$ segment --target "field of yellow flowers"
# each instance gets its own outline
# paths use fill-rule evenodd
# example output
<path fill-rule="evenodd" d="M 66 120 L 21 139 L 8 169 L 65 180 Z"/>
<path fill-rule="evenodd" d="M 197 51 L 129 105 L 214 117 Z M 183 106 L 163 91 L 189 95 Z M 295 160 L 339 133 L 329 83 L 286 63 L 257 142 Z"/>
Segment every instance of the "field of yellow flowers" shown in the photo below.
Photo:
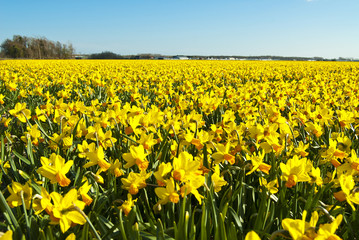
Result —
<path fill-rule="evenodd" d="M 316 62 L 203 61 L 83 60 L 7 60 L 0 62 L 0 135 L 1 139 L 0 204 L 0 230 L 3 234 L 1 239 L 251 239 L 358 239 L 359 214 L 356 210 L 359 203 L 358 175 L 359 171 L 359 63 Z"/>

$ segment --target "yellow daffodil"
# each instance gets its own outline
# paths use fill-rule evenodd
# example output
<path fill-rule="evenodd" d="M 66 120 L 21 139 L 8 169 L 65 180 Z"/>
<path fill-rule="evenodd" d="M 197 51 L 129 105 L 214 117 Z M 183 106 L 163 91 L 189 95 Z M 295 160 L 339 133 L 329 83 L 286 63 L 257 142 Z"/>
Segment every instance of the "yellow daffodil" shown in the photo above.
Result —
<path fill-rule="evenodd" d="M 271 194 L 276 194 L 278 191 L 278 181 L 277 179 L 273 180 L 268 183 L 266 179 L 262 177 L 259 178 L 260 185 L 265 187 Z"/>
<path fill-rule="evenodd" d="M 39 144 L 39 140 L 42 140 L 41 135 L 41 134 L 40 130 L 39 130 L 37 125 L 34 125 L 30 127 L 27 127 L 28 132 L 24 132 L 25 136 L 21 136 L 21 140 L 25 142 L 27 146 L 28 141 L 29 139 L 32 143 L 32 144 L 37 146 Z"/>
<path fill-rule="evenodd" d="M 112 131 L 110 130 L 108 131 L 106 131 L 106 133 L 104 135 L 100 136 L 99 140 L 101 145 L 106 149 L 109 147 L 115 147 L 115 145 L 114 145 L 117 141 L 117 139 L 113 137 L 112 136 Z"/>
<path fill-rule="evenodd" d="M 65 240 L 76 240 L 76 235 L 73 233 L 71 233 L 71 234 L 67 236 Z"/>
<path fill-rule="evenodd" d="M 78 190 L 78 194 L 81 196 L 82 200 L 87 206 L 91 204 L 93 200 L 88 194 L 88 193 L 90 190 L 92 185 L 90 184 L 89 183 L 87 178 L 83 178 L 82 184 L 80 188 Z"/>
<path fill-rule="evenodd" d="M 282 180 L 286 181 L 286 185 L 289 189 L 290 188 L 294 186 L 299 182 L 306 182 L 311 180 L 311 179 L 308 173 L 311 169 L 312 166 L 309 161 L 305 158 L 300 159 L 295 155 L 294 157 L 288 160 L 286 164 L 282 163 L 280 163 L 280 168 L 282 172 Z"/>
<path fill-rule="evenodd" d="M 132 145 L 130 148 L 130 153 L 125 153 L 122 155 L 123 159 L 127 162 L 124 166 L 125 168 L 129 168 L 133 166 L 133 165 L 137 165 L 140 170 L 142 171 L 147 169 L 149 163 L 147 159 L 146 158 L 148 154 L 146 154 L 143 145 L 136 146 Z"/>
<path fill-rule="evenodd" d="M 69 185 L 71 181 L 71 180 L 66 177 L 66 175 L 69 171 L 74 161 L 70 160 L 65 163 L 65 159 L 61 157 L 61 156 L 54 153 L 52 153 L 49 159 L 45 157 L 41 157 L 41 161 L 42 167 L 41 167 L 36 171 L 40 174 L 49 179 L 50 179 L 51 183 L 59 183 L 60 186 L 64 187 Z"/>
<path fill-rule="evenodd" d="M 322 186 L 323 182 L 322 178 L 321 177 L 321 172 L 319 167 L 315 168 L 313 166 L 310 172 L 309 173 L 310 178 L 311 176 L 311 180 L 309 181 L 311 184 L 315 183 L 319 186 Z"/>
<path fill-rule="evenodd" d="M 35 111 L 36 115 L 34 116 L 33 117 L 38 120 L 42 122 L 46 122 L 47 118 L 46 112 L 38 107 L 36 107 Z"/>
<path fill-rule="evenodd" d="M 157 144 L 157 140 L 155 138 L 154 140 L 154 135 L 155 134 L 151 133 L 147 135 L 145 134 L 141 134 L 141 138 L 137 141 L 139 144 L 143 145 L 144 149 L 146 150 L 150 150 L 150 148 L 156 144 Z"/>
<path fill-rule="evenodd" d="M 23 185 L 17 182 L 12 182 L 12 186 L 7 186 L 10 196 L 6 199 L 8 203 L 11 208 L 21 206 L 22 204 L 22 199 L 21 195 L 23 196 L 24 202 L 27 210 L 28 208 L 29 210 L 32 197 L 32 189 L 28 182 L 25 183 L 25 185 Z"/>
<path fill-rule="evenodd" d="M 50 195 L 44 187 L 42 187 L 41 190 L 41 195 L 36 195 L 34 196 L 33 207 L 35 211 L 35 215 L 41 213 L 44 209 L 50 216 L 52 213 L 53 204 L 51 202 L 51 197 Z"/>
<path fill-rule="evenodd" d="M 215 159 L 214 163 L 217 164 L 224 161 L 228 161 L 229 163 L 233 165 L 235 162 L 235 156 L 229 153 L 231 144 L 229 143 L 225 144 L 227 145 L 219 144 L 216 145 L 217 150 L 218 151 L 213 154 L 212 153 L 212 158 Z"/>
<path fill-rule="evenodd" d="M 85 140 L 81 143 L 83 144 L 79 144 L 78 143 L 77 148 L 79 151 L 78 157 L 83 158 L 87 157 L 86 156 L 86 152 L 87 153 L 91 151 L 95 151 L 96 148 L 95 143 L 88 144 L 86 140 Z"/>
<path fill-rule="evenodd" d="M 123 201 L 125 202 L 118 208 L 120 209 L 124 212 L 125 216 L 128 216 L 129 212 L 130 212 L 137 201 L 137 199 L 132 199 L 132 195 L 131 194 L 127 194 L 127 200 Z"/>
<path fill-rule="evenodd" d="M 354 211 L 355 209 L 354 204 L 352 203 L 359 204 L 359 192 L 355 191 L 352 191 L 355 186 L 355 183 L 353 178 L 352 175 L 346 175 L 342 174 L 339 178 L 339 182 L 342 190 L 338 192 L 334 193 L 334 197 L 339 201 L 347 201 L 347 203 L 351 206 Z"/>
<path fill-rule="evenodd" d="M 297 146 L 294 150 L 295 152 L 295 153 L 301 156 L 301 157 L 305 157 L 308 156 L 309 153 L 307 152 L 306 151 L 307 148 L 308 150 L 309 144 L 304 145 L 304 143 L 303 142 L 299 142 L 298 148 Z"/>
<path fill-rule="evenodd" d="M 276 136 L 272 135 L 269 135 L 264 138 L 265 142 L 261 142 L 260 145 L 260 147 L 266 152 L 264 153 L 269 153 L 273 151 L 275 152 L 276 156 L 280 155 L 284 149 L 284 144 L 283 144 L 281 139 Z"/>
<path fill-rule="evenodd" d="M 180 192 L 182 197 L 191 193 L 192 194 L 193 194 L 199 203 L 200 204 L 202 204 L 202 199 L 205 197 L 198 192 L 198 188 L 202 187 L 203 186 L 205 181 L 205 177 L 201 175 L 193 175 L 182 187 L 181 185 Z"/>
<path fill-rule="evenodd" d="M 116 178 L 121 176 L 125 173 L 124 172 L 121 168 L 122 168 L 122 164 L 119 161 L 119 159 L 116 159 L 114 163 L 111 159 L 110 157 L 110 159 L 111 165 L 109 169 L 108 170 L 109 172 L 113 174 Z"/>
<path fill-rule="evenodd" d="M 288 231 L 293 239 L 294 240 L 314 239 L 316 236 L 315 229 L 319 216 L 317 212 L 315 210 L 312 214 L 310 222 L 306 222 L 307 211 L 305 210 L 304 210 L 302 215 L 302 219 L 294 219 L 286 218 L 282 220 L 282 225 L 283 229 Z"/>
<path fill-rule="evenodd" d="M 255 231 L 251 231 L 247 233 L 245 239 L 246 240 L 261 240 L 257 233 Z"/>
<path fill-rule="evenodd" d="M 0 104 L 4 104 L 4 100 L 3 100 L 5 96 L 2 94 L 0 94 Z"/>
<path fill-rule="evenodd" d="M 9 113 L 19 119 L 20 122 L 26 123 L 31 117 L 31 111 L 28 109 L 26 109 L 26 103 L 17 103 L 15 106 L 15 108 L 9 111 Z"/>
<path fill-rule="evenodd" d="M 122 184 L 122 188 L 128 190 L 130 194 L 135 195 L 138 193 L 139 189 L 146 187 L 146 179 L 148 179 L 151 175 L 152 174 L 151 172 L 147 173 L 145 171 L 141 171 L 141 173 L 138 173 L 130 172 L 127 178 L 123 178 L 121 179 L 123 186 Z"/>
<path fill-rule="evenodd" d="M 352 142 L 346 135 L 345 137 L 343 132 L 340 136 L 338 136 L 336 140 L 337 140 L 338 144 L 337 143 L 337 148 L 341 151 L 348 153 L 350 153 L 351 148 L 352 144 Z"/>
<path fill-rule="evenodd" d="M 247 173 L 245 174 L 248 175 L 252 173 L 257 170 L 257 171 L 259 170 L 267 174 L 269 174 L 269 170 L 271 169 L 271 165 L 264 163 L 263 161 L 265 154 L 265 152 L 264 151 L 260 151 L 258 155 L 254 152 L 253 154 L 248 156 L 247 159 L 251 161 L 252 166 L 251 170 Z"/>
<path fill-rule="evenodd" d="M 100 124 L 97 123 L 93 126 L 89 126 L 87 129 L 87 133 L 85 137 L 87 139 L 94 141 L 98 141 L 103 138 L 104 134 L 104 133 Z"/>
<path fill-rule="evenodd" d="M 353 148 L 351 151 L 351 155 L 349 159 L 348 158 L 350 165 L 350 167 L 355 170 L 358 171 L 359 171 L 359 159 L 357 155 L 355 150 Z"/>
<path fill-rule="evenodd" d="M 329 139 L 329 147 L 322 155 L 326 162 L 329 161 L 336 167 L 338 167 L 342 164 L 336 159 L 344 159 L 347 155 L 346 153 L 338 149 L 337 148 L 337 141 L 332 139 Z"/>
<path fill-rule="evenodd" d="M 0 233 L 0 240 L 13 240 L 13 231 L 11 230 L 9 230 L 4 233 Z"/>
<path fill-rule="evenodd" d="M 355 117 L 353 112 L 348 111 L 344 110 L 339 110 L 338 113 L 338 120 L 341 127 L 347 128 L 351 127 L 349 125 L 355 121 Z"/>
<path fill-rule="evenodd" d="M 7 169 L 11 168 L 9 161 L 3 162 L 2 161 L 0 158 L 0 166 L 1 164 L 3 168 L 6 174 L 7 174 Z M 0 143 L 1 145 L 1 140 Z M 1 178 L 0 181 L 1 183 Z"/>
<path fill-rule="evenodd" d="M 214 189 L 215 192 L 217 192 L 221 191 L 222 186 L 224 186 L 228 184 L 227 181 L 226 182 L 222 176 L 221 178 L 220 172 L 219 165 L 217 165 L 214 167 L 214 171 L 211 177 L 211 179 Z"/>
<path fill-rule="evenodd" d="M 78 194 L 76 189 L 71 189 L 64 197 L 60 194 L 56 192 L 53 192 L 50 194 L 54 204 L 53 211 L 53 215 L 57 220 L 60 225 L 61 231 L 64 233 L 69 229 L 72 223 L 77 224 L 83 225 L 86 221 L 84 217 L 80 212 L 84 209 L 85 203 L 77 199 Z"/>
<path fill-rule="evenodd" d="M 315 135 L 316 137 L 320 137 L 323 133 L 323 129 L 321 125 L 319 123 L 315 123 L 310 122 L 306 123 L 305 131 L 306 130 L 307 131 L 311 134 Z"/>
<path fill-rule="evenodd" d="M 11 91 L 16 91 L 17 89 L 17 84 L 14 82 L 8 82 L 6 85 L 7 88 Z"/>
<path fill-rule="evenodd" d="M 106 171 L 110 168 L 111 164 L 106 161 L 105 158 L 105 154 L 102 146 L 100 146 L 97 148 L 95 147 L 95 143 L 91 143 L 89 146 L 90 151 L 86 152 L 86 157 L 89 161 L 82 167 L 87 168 L 95 165 L 99 165 L 102 171 Z"/>
<path fill-rule="evenodd" d="M 343 217 L 343 215 L 338 215 L 335 219 L 335 220 L 328 224 L 321 224 L 317 232 L 317 236 L 316 236 L 315 240 L 341 240 L 341 238 L 337 235 L 335 233 L 342 221 Z"/>
<path fill-rule="evenodd" d="M 172 166 L 170 162 L 166 163 L 162 162 L 159 166 L 157 171 L 153 173 L 157 181 L 157 184 L 160 186 L 165 186 L 170 174 L 172 170 Z"/>
<path fill-rule="evenodd" d="M 193 156 L 187 152 L 181 152 L 178 158 L 175 157 L 173 161 L 173 168 L 172 175 L 175 180 L 183 182 L 187 181 L 191 176 L 191 175 L 196 173 L 200 166 L 200 162 L 193 160 Z"/>
<path fill-rule="evenodd" d="M 179 195 L 177 192 L 176 188 L 178 188 L 174 182 L 174 181 L 172 178 L 166 182 L 166 186 L 164 189 L 163 187 L 155 188 L 155 192 L 156 194 L 160 199 L 157 204 L 159 204 L 163 205 L 169 202 L 170 201 L 174 203 L 177 203 L 179 200 Z"/>

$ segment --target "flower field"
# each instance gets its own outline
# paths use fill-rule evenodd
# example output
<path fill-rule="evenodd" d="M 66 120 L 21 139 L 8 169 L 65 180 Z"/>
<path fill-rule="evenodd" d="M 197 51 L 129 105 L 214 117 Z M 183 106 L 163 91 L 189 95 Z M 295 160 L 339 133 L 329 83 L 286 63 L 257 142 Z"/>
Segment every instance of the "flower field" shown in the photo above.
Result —
<path fill-rule="evenodd" d="M 244 239 L 358 239 L 359 214 L 357 210 L 359 202 L 358 174 L 359 170 L 359 64 L 343 62 L 202 61 L 140 60 L 0 60 L 0 135 L 1 139 L 0 204 L 0 231 L 4 232 L 2 239 Z"/>

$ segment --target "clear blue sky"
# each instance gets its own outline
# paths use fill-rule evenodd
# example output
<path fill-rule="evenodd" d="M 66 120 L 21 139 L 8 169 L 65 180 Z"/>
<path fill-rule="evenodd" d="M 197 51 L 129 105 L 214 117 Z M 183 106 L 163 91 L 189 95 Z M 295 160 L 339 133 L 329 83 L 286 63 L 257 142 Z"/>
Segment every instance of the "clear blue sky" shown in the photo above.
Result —
<path fill-rule="evenodd" d="M 359 58 L 359 0 L 204 0 L 101 0 L 64 0 L 60 1 L 52 0 L 22 0 L 0 0 L 0 42 L 15 35 L 21 35 L 33 37 L 45 37 L 50 40 L 73 44 L 77 53 L 92 53 L 106 51 L 112 51 L 119 54 L 156 53 L 162 54 L 207 55 L 271 55 L 311 57 L 318 56 L 329 58 L 346 57 Z"/>

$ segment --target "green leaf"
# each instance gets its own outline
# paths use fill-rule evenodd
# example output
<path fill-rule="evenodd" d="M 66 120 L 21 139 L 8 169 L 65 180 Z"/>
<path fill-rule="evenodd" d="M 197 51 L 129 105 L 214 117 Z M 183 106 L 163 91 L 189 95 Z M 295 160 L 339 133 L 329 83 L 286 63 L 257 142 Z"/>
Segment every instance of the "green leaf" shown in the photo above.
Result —
<path fill-rule="evenodd" d="M 156 235 L 157 239 L 163 240 L 165 239 L 163 226 L 161 221 L 160 218 L 158 218 L 157 223 L 157 228 Z"/>
<path fill-rule="evenodd" d="M 124 226 L 123 222 L 124 224 L 122 213 L 123 213 L 122 210 L 122 208 L 119 212 L 119 216 L 120 226 L 119 226 L 121 234 L 123 240 L 127 240 L 127 238 Z"/>
<path fill-rule="evenodd" d="M 208 214 L 205 201 L 203 201 L 202 209 L 201 224 L 201 233 L 200 237 L 201 235 L 201 240 L 206 240 L 207 238 L 207 220 Z"/>
<path fill-rule="evenodd" d="M 215 228 L 215 232 L 219 231 L 219 232 L 218 236 L 217 234 L 215 235 L 220 237 L 218 238 L 221 240 L 227 240 L 226 230 L 225 229 L 224 217 L 221 212 L 220 214 L 219 212 L 218 219 L 218 227 L 217 231 Z"/>
<path fill-rule="evenodd" d="M 32 147 L 32 143 L 30 139 L 28 139 L 27 148 L 27 154 L 30 159 L 31 163 L 31 164 L 34 168 L 34 160 Z"/>
<path fill-rule="evenodd" d="M 13 152 L 16 157 L 17 157 L 26 164 L 29 165 L 31 165 L 31 162 L 25 157 L 20 154 L 14 150 L 11 152 Z"/>
<path fill-rule="evenodd" d="M 237 226 L 238 228 L 243 229 L 242 222 L 239 218 L 237 214 L 234 209 L 230 206 L 228 208 L 229 213 L 231 216 L 232 217 L 233 217 L 234 222 Z"/>

